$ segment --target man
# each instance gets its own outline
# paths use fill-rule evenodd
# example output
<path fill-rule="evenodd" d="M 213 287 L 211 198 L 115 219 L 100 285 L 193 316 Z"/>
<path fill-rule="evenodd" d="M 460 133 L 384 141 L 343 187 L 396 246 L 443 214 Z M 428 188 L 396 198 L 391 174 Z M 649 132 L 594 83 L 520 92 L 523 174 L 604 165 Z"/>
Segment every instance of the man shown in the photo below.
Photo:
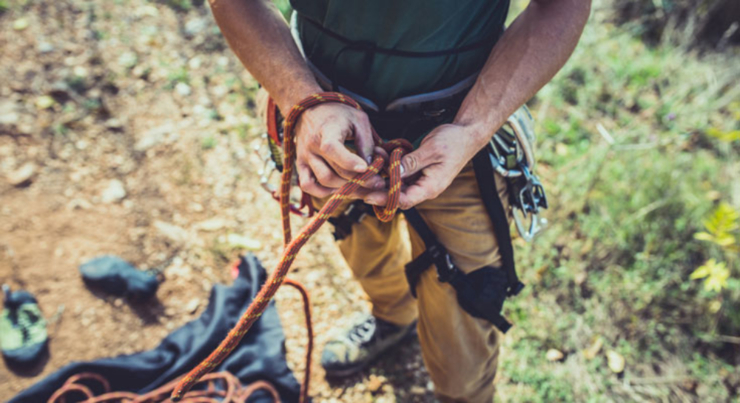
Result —
<path fill-rule="evenodd" d="M 538 91 L 562 67 L 577 43 L 590 11 L 590 0 L 533 0 L 519 17 L 503 32 L 509 0 L 374 0 L 291 0 L 297 15 L 294 37 L 277 9 L 267 0 L 211 0 L 213 13 L 227 41 L 247 69 L 262 84 L 284 114 L 309 95 L 331 89 L 347 93 L 362 103 L 365 112 L 337 103 L 321 104 L 303 113 L 296 130 L 297 170 L 301 188 L 318 200 L 325 199 L 356 174 L 365 171 L 375 149 L 371 124 L 382 138 L 406 137 L 417 147 L 401 160 L 405 185 L 400 198 L 400 209 L 416 208 L 457 265 L 466 275 L 485 267 L 502 266 L 492 224 L 484 208 L 470 161 L 508 117 Z M 352 227 L 351 234 L 339 244 L 342 252 L 373 304 L 372 315 L 326 345 L 321 362 L 329 375 L 353 374 L 416 328 L 425 362 L 439 399 L 446 402 L 492 402 L 501 334 L 489 321 L 471 316 L 460 305 L 452 287 L 438 280 L 433 270 L 425 270 L 415 288 L 417 299 L 413 298 L 403 271 L 404 264 L 425 250 L 418 234 L 411 228 L 411 248 L 401 236 L 399 216 L 388 224 L 369 216 Z M 383 179 L 375 176 L 355 196 L 369 204 L 385 205 L 387 189 Z M 505 180 L 495 177 L 501 200 L 507 204 Z M 356 153 L 344 145 L 353 139 Z"/>

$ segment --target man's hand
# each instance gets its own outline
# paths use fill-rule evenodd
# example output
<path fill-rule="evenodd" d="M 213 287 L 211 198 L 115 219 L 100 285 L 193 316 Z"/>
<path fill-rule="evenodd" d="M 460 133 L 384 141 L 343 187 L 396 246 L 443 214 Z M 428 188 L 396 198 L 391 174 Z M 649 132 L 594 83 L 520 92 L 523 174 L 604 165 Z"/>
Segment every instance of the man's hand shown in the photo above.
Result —
<path fill-rule="evenodd" d="M 316 106 L 303 113 L 296 128 L 296 165 L 301 189 L 307 193 L 320 198 L 327 197 L 359 173 L 365 172 L 372 157 L 374 142 L 368 116 L 363 112 L 340 103 L 328 103 Z M 377 175 L 366 182 L 365 189 L 359 189 L 356 193 L 356 197 L 362 197 L 369 193 L 369 189 L 384 188 L 384 181 Z M 358 154 L 352 152 L 344 146 L 346 140 L 353 140 Z"/>
<path fill-rule="evenodd" d="M 482 146 L 470 132 L 468 128 L 460 125 L 446 124 L 436 128 L 424 138 L 419 148 L 403 157 L 402 162 L 402 177 L 407 185 L 403 187 L 400 197 L 400 208 L 405 210 L 415 206 L 426 200 L 434 199 L 442 193 Z M 369 204 L 384 206 L 387 202 L 387 195 L 383 190 L 369 193 L 364 200 Z"/>

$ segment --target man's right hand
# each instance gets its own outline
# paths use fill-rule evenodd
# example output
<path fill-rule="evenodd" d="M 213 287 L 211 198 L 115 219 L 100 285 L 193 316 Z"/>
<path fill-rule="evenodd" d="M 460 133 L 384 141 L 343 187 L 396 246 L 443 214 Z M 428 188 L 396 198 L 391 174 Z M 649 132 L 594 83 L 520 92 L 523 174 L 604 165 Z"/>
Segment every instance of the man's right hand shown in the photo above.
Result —
<path fill-rule="evenodd" d="M 359 173 L 365 172 L 372 157 L 374 142 L 369 119 L 365 113 L 349 106 L 337 103 L 326 103 L 311 108 L 302 114 L 295 129 L 296 153 L 296 166 L 301 189 L 307 193 L 320 198 L 328 197 L 348 181 Z M 362 198 L 372 190 L 382 189 L 385 185 L 384 179 L 377 175 L 367 181 L 364 187 L 355 192 L 354 197 Z M 351 152 L 345 145 L 346 140 L 353 140 L 358 154 Z"/>

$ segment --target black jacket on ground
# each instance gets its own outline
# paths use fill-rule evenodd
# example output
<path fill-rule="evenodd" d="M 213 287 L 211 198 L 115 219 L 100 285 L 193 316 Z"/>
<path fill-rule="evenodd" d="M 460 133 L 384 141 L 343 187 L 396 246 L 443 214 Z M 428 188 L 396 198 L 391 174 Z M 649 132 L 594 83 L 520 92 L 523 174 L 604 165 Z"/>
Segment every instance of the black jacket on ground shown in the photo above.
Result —
<path fill-rule="evenodd" d="M 215 285 L 210 295 L 208 307 L 200 317 L 169 334 L 155 349 L 134 354 L 96 360 L 91 362 L 75 362 L 64 367 L 14 397 L 9 403 L 32 403 L 45 402 L 70 376 L 83 372 L 93 372 L 104 376 L 110 383 L 113 391 L 129 391 L 137 393 L 146 393 L 188 372 L 210 354 L 223 339 L 254 298 L 266 278 L 266 271 L 252 254 L 243 258 L 239 266 L 240 274 L 231 286 Z M 267 380 L 275 386 L 284 402 L 298 402 L 300 386 L 287 366 L 285 355 L 285 338 L 273 300 L 262 316 L 253 326 L 236 349 L 214 372 L 229 371 L 245 385 L 258 380 Z M 259 391 L 248 402 L 271 402 L 267 395 Z"/>

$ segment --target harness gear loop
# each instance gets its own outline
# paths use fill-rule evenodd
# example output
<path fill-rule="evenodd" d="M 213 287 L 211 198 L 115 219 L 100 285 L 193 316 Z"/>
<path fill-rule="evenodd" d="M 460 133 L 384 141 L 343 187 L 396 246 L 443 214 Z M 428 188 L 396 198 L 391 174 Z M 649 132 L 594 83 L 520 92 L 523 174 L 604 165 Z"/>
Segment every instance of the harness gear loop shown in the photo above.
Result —
<path fill-rule="evenodd" d="M 284 163 L 281 180 L 280 196 L 284 241 L 284 248 L 280 261 L 245 312 L 235 326 L 217 348 L 202 362 L 192 370 L 177 384 L 170 397 L 173 402 L 180 401 L 186 392 L 203 376 L 219 365 L 234 349 L 264 311 L 278 289 L 282 285 L 295 258 L 302 247 L 315 232 L 321 227 L 344 200 L 348 198 L 367 180 L 382 170 L 390 175 L 390 187 L 387 205 L 382 208 L 374 205 L 374 210 L 379 219 L 386 222 L 392 220 L 398 208 L 401 188 L 400 162 L 403 155 L 412 150 L 411 144 L 401 139 L 390 141 L 380 146 L 391 155 L 387 169 L 385 158 L 381 155 L 376 155 L 366 171 L 357 175 L 340 188 L 293 240 L 291 235 L 289 195 L 293 172 L 295 155 L 294 130 L 297 121 L 304 112 L 314 106 L 332 102 L 341 103 L 359 109 L 358 103 L 341 93 L 323 92 L 308 96 L 293 107 L 285 120 L 283 133 Z"/>

